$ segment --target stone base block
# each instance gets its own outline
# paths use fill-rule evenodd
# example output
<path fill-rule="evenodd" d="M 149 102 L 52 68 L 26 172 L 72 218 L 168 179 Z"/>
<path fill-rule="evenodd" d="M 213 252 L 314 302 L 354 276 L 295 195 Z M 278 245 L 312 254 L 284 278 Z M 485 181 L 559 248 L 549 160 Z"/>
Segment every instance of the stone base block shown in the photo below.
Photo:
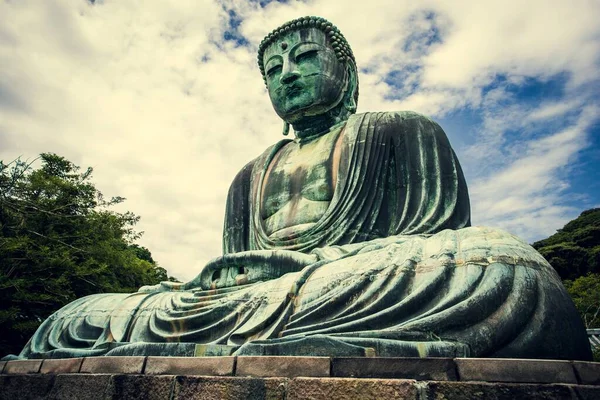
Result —
<path fill-rule="evenodd" d="M 452 358 L 334 358 L 332 361 L 331 376 L 336 377 L 379 378 L 404 379 L 429 380 L 443 381 L 444 380 L 457 380 L 456 367 Z"/>
<path fill-rule="evenodd" d="M 141 375 L 113 375 L 108 385 L 104 399 L 132 399 L 157 400 L 170 399 L 173 389 L 175 381 L 173 376 L 165 375 L 161 376 Z"/>
<path fill-rule="evenodd" d="M 107 374 L 63 374 L 56 376 L 52 389 L 49 394 L 48 398 L 57 400 L 68 399 L 87 400 L 104 399 L 110 382 L 111 375 Z M 47 375 L 51 377 L 52 375 Z"/>
<path fill-rule="evenodd" d="M 193 400 L 235 400 L 239 399 L 258 400 L 286 400 L 287 379 L 283 378 L 263 378 L 241 377 L 210 377 L 178 376 L 175 380 L 173 399 L 180 400 L 188 399 Z"/>
<path fill-rule="evenodd" d="M 274 376 L 283 377 L 295 377 L 299 376 L 310 377 L 330 377 L 330 359 L 326 357 L 303 357 L 281 356 L 242 356 L 237 358 L 236 375 L 241 376 L 274 377 Z"/>
<path fill-rule="evenodd" d="M 141 374 L 144 368 L 146 357 L 140 356 L 127 356 L 123 357 L 113 356 L 104 356 L 100 357 L 93 357 L 85 358 L 81 366 L 80 373 L 102 373 Z"/>
<path fill-rule="evenodd" d="M 40 370 L 42 364 L 42 360 L 17 360 L 13 361 L 8 361 L 4 367 L 3 373 L 8 374 L 23 374 L 38 373 Z"/>
<path fill-rule="evenodd" d="M 535 383 L 577 383 L 577 379 L 572 365 L 569 361 L 549 360 L 511 359 L 490 359 L 460 358 L 455 360 L 461 380 L 466 381 L 473 381 Z"/>
<path fill-rule="evenodd" d="M 49 374 L 79 373 L 84 358 L 70 358 L 68 359 L 52 359 L 44 360 L 40 369 L 40 373 Z"/>
<path fill-rule="evenodd" d="M 54 384 L 55 376 L 49 375 L 33 374 L 29 375 L 0 375 L 0 400 L 34 399 L 43 399 L 47 398 Z"/>
<path fill-rule="evenodd" d="M 145 374 L 160 374 L 183 375 L 198 375 L 215 376 L 234 375 L 235 357 L 148 357 L 145 369 Z"/>
<path fill-rule="evenodd" d="M 419 388 L 415 385 L 416 381 L 410 380 L 388 379 L 354 379 L 332 378 L 298 378 L 291 381 L 288 386 L 286 400 L 326 400 L 335 399 L 342 400 L 359 399 L 364 400 L 387 399 L 407 399 L 416 400 Z"/>
<path fill-rule="evenodd" d="M 582 384 L 591 385 L 600 385 L 600 363 L 594 362 L 577 362 L 573 362 L 573 366 Z"/>

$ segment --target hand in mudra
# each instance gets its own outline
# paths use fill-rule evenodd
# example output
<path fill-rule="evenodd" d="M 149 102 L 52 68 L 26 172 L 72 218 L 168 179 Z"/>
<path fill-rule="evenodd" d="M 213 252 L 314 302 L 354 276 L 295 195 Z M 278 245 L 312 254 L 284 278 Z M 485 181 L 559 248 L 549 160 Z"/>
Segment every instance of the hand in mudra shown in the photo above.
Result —
<path fill-rule="evenodd" d="M 236 286 L 278 278 L 288 273 L 300 271 L 306 266 L 318 262 L 317 255 L 285 250 L 255 250 L 228 254 L 216 258 L 207 263 L 199 275 L 193 280 L 185 284 L 185 289 L 199 288 L 204 289 L 215 289 Z"/>

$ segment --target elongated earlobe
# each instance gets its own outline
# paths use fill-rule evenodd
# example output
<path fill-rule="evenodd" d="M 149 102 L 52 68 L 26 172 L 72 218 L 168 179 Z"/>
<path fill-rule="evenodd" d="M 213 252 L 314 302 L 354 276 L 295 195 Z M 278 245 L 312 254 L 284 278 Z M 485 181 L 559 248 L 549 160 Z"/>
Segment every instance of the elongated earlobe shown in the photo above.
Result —
<path fill-rule="evenodd" d="M 350 96 L 348 100 L 344 106 L 349 113 L 352 114 L 356 113 L 357 107 L 357 105 L 355 101 L 353 96 Z"/>
<path fill-rule="evenodd" d="M 286 136 L 289 134 L 290 126 L 288 122 L 286 121 L 284 121 L 283 125 L 283 129 L 282 133 L 285 137 Z"/>
<path fill-rule="evenodd" d="M 344 101 L 344 106 L 347 111 L 351 114 L 356 113 L 357 108 L 357 104 L 355 96 L 357 89 L 358 81 L 356 73 L 354 69 L 348 64 L 348 86 L 346 94 Z"/>

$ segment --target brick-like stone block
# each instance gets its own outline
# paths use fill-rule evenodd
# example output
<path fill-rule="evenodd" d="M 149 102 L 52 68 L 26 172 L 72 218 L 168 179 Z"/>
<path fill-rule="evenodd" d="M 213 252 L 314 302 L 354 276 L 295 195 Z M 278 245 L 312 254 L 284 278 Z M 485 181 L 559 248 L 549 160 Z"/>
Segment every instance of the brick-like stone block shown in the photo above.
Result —
<path fill-rule="evenodd" d="M 239 356 L 237 359 L 236 376 L 277 377 L 326 377 L 330 376 L 330 359 L 327 357 L 302 357 L 280 356 Z"/>
<path fill-rule="evenodd" d="M 286 399 L 286 388 L 288 383 L 288 379 L 282 378 L 262 378 L 240 377 L 214 377 L 192 376 L 176 376 L 173 400 L 236 400 L 240 399 L 249 400 L 281 400 Z"/>
<path fill-rule="evenodd" d="M 578 385 L 572 387 L 578 395 L 578 400 L 596 400 L 600 399 L 600 386 Z"/>
<path fill-rule="evenodd" d="M 526 383 L 578 383 L 571 363 L 567 361 L 547 360 L 515 359 L 480 359 L 458 358 L 455 361 L 458 369 L 459 379 L 463 381 L 513 382 Z"/>
<path fill-rule="evenodd" d="M 148 357 L 145 369 L 145 374 L 160 374 L 183 375 L 197 375 L 218 376 L 233 375 L 234 369 L 235 357 Z"/>
<path fill-rule="evenodd" d="M 574 361 L 573 364 L 581 383 L 585 385 L 600 385 L 600 363 L 596 362 L 590 362 Z"/>
<path fill-rule="evenodd" d="M 417 387 L 414 380 L 386 379 L 367 379 L 345 378 L 297 378 L 290 381 L 287 388 L 286 400 L 327 400 L 334 399 L 338 400 L 355 399 L 367 400 L 392 399 L 417 399 L 418 393 Z"/>
<path fill-rule="evenodd" d="M 157 375 L 113 375 L 110 381 L 106 394 L 105 399 L 132 399 L 155 400 L 170 400 L 175 381 L 175 377 L 171 375 L 155 376 Z"/>
<path fill-rule="evenodd" d="M 101 373 L 124 374 L 139 374 L 143 373 L 143 369 L 146 357 L 138 356 L 125 357 L 113 356 L 102 356 L 98 357 L 88 357 L 84 358 L 80 371 L 82 373 Z"/>
<path fill-rule="evenodd" d="M 107 390 L 110 381 L 111 375 L 107 374 L 62 374 L 60 375 L 40 375 L 43 376 L 55 377 L 55 381 L 48 398 L 56 400 L 92 400 L 103 399 Z"/>
<path fill-rule="evenodd" d="M 42 364 L 42 360 L 14 360 L 12 361 L 8 361 L 4 368 L 4 374 L 27 374 L 38 373 Z"/>
<path fill-rule="evenodd" d="M 384 358 L 378 357 L 376 358 L 332 358 L 331 377 L 338 377 L 377 378 L 400 379 L 431 380 L 441 381 L 450 380 L 457 380 L 456 366 L 452 358 Z"/>
<path fill-rule="evenodd" d="M 42 399 L 46 399 L 48 394 L 52 387 L 55 376 L 51 375 L 43 375 L 37 374 L 35 375 L 4 375 L 0 376 L 0 400 Z"/>
<path fill-rule="evenodd" d="M 79 371 L 83 360 L 83 358 L 68 358 L 66 359 L 48 359 L 44 360 L 41 366 L 40 373 L 49 374 L 76 373 L 80 372 Z"/>
<path fill-rule="evenodd" d="M 454 400 L 475 399 L 498 400 L 513 400 L 517 399 L 540 400 L 562 400 L 571 399 L 576 400 L 577 397 L 573 389 L 567 385 L 527 384 L 518 384 L 475 382 L 423 382 L 424 387 L 420 390 L 427 400 Z"/>

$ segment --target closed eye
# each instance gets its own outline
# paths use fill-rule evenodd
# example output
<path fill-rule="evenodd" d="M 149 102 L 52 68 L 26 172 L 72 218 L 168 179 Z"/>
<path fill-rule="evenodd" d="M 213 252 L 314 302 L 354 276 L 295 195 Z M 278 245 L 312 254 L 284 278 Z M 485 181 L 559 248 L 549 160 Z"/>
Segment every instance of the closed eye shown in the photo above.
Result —
<path fill-rule="evenodd" d="M 310 59 L 314 57 L 318 54 L 318 49 L 307 49 L 307 50 L 303 52 L 296 55 L 296 62 L 301 62 L 301 61 Z"/>
<path fill-rule="evenodd" d="M 271 76 L 281 71 L 282 67 L 281 65 L 275 65 L 267 70 L 267 76 Z"/>

